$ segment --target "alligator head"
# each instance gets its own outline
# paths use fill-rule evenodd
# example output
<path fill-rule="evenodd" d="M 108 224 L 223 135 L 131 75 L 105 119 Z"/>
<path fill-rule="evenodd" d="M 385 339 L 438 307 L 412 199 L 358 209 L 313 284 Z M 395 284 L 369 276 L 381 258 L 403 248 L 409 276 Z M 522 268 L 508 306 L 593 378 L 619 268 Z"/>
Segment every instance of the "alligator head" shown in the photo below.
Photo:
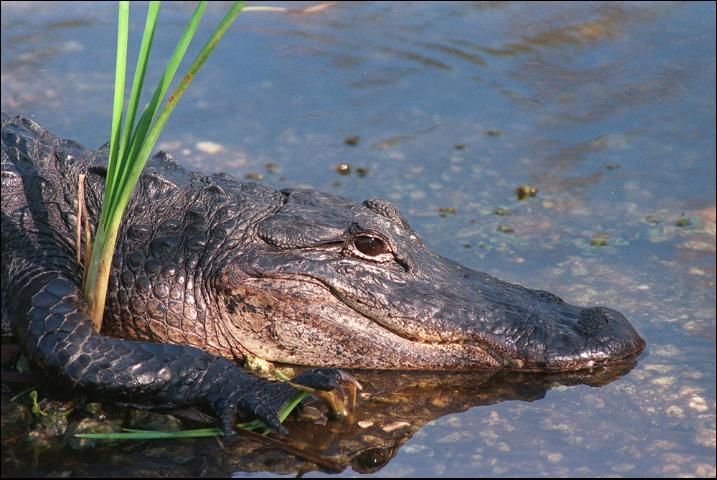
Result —
<path fill-rule="evenodd" d="M 240 344 L 242 350 L 269 360 L 305 365 L 384 369 L 473 369 L 479 367 L 505 367 L 530 370 L 575 370 L 611 363 L 634 356 L 643 350 L 645 343 L 622 314 L 606 307 L 576 307 L 548 292 L 528 289 L 461 266 L 430 251 L 391 203 L 375 198 L 358 205 L 343 198 L 311 190 L 284 190 L 282 206 L 255 225 L 250 247 L 224 270 L 217 280 L 223 317 L 230 320 L 225 330 Z"/>

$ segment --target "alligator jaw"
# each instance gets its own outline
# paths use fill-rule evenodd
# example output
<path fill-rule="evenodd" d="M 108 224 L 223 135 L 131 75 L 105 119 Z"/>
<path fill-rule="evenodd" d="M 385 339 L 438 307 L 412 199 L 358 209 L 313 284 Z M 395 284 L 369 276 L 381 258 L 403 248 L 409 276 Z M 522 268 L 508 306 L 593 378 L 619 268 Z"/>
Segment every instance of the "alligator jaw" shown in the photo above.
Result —
<path fill-rule="evenodd" d="M 322 279 L 332 293 L 358 313 L 370 319 L 392 333 L 417 344 L 449 347 L 454 351 L 477 349 L 491 358 L 493 363 L 505 368 L 528 370 L 570 371 L 613 363 L 637 356 L 644 348 L 645 342 L 621 313 L 605 307 L 584 308 L 569 304 L 551 293 L 508 283 L 481 272 L 475 271 L 430 252 L 424 252 L 421 262 L 417 262 L 422 271 L 402 282 L 381 283 L 382 290 L 369 291 L 370 283 L 361 290 L 333 278 Z M 466 368 L 475 367 L 469 355 L 465 355 Z"/>
<path fill-rule="evenodd" d="M 554 312 L 562 312 L 562 321 L 540 322 L 529 314 L 522 331 L 505 326 L 488 333 L 479 320 L 443 323 L 453 339 L 445 340 L 438 337 L 421 338 L 412 330 L 401 331 L 386 323 L 386 318 L 361 311 L 321 281 L 309 276 L 281 273 L 259 278 L 245 278 L 241 285 L 226 294 L 225 302 L 233 305 L 232 312 L 224 311 L 225 315 L 232 316 L 233 337 L 241 340 L 243 349 L 268 360 L 302 365 L 353 368 L 427 370 L 473 370 L 479 368 L 504 368 L 529 371 L 572 371 L 619 362 L 637 356 L 644 347 L 644 342 L 620 313 L 603 307 L 584 309 L 563 303 Z M 417 317 L 416 322 L 432 323 Z"/>

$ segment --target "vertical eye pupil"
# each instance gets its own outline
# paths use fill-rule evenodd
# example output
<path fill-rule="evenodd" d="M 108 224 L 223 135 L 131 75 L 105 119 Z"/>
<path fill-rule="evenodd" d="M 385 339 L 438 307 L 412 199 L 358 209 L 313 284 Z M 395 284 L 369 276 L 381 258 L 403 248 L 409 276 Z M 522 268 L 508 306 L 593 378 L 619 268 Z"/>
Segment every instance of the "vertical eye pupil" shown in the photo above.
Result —
<path fill-rule="evenodd" d="M 354 238 L 353 242 L 356 249 L 365 255 L 370 256 L 376 256 L 388 251 L 385 244 L 381 239 L 371 236 L 365 235 L 361 235 Z"/>

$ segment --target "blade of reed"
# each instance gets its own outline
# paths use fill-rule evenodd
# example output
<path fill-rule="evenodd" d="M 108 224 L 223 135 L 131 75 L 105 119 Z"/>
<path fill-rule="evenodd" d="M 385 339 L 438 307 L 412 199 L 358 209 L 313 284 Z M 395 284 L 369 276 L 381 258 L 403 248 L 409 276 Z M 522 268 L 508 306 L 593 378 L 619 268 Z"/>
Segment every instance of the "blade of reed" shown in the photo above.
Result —
<path fill-rule="evenodd" d="M 131 166 L 141 163 L 141 171 L 148 160 L 139 156 L 139 149 L 146 140 L 150 125 L 175 76 L 181 62 L 198 27 L 207 5 L 207 1 L 202 1 L 197 6 L 170 59 L 149 103 L 145 108 L 136 127 L 135 133 L 129 140 L 130 144 L 125 152 L 121 171 L 118 176 L 116 192 L 120 193 L 127 183 L 128 176 Z M 110 211 L 115 211 L 118 207 L 119 195 L 114 195 L 109 207 Z"/>
<path fill-rule="evenodd" d="M 181 79 L 179 84 L 171 94 L 143 142 L 132 146 L 132 156 L 137 149 L 136 157 L 140 159 L 147 159 L 175 107 L 199 69 L 214 49 L 236 17 L 241 11 L 244 6 L 244 2 L 235 2 L 220 23 L 216 30 L 197 56 L 187 72 Z M 124 208 L 131 195 L 131 190 L 136 183 L 145 164 L 136 163 L 131 165 L 126 177 L 121 180 L 123 189 L 118 204 L 118 208 Z"/>
<path fill-rule="evenodd" d="M 113 111 L 110 144 L 110 152 L 108 162 L 108 177 L 110 177 L 114 169 L 116 169 L 117 161 L 120 148 L 120 135 L 123 112 L 126 71 L 126 64 L 128 37 L 129 9 L 129 1 L 119 1 L 117 45 L 115 76 L 115 83 L 113 105 Z M 108 197 L 108 190 L 105 190 L 105 201 Z"/>
<path fill-rule="evenodd" d="M 221 435 L 221 430 L 215 427 L 213 428 L 208 428 L 191 430 L 187 430 L 175 432 L 153 431 L 129 429 L 122 429 L 125 431 L 110 433 L 77 433 L 74 437 L 92 439 L 115 440 L 146 440 L 157 439 L 188 438 L 214 436 Z"/>
<path fill-rule="evenodd" d="M 132 137 L 137 109 L 141 95 L 149 58 L 152 46 L 160 5 L 160 1 L 151 1 L 149 4 L 142 41 L 137 59 L 137 63 L 133 80 L 131 94 L 128 104 L 128 108 L 119 148 L 118 158 L 121 163 L 125 161 L 125 151 Z M 108 171 L 108 183 L 115 184 L 116 180 L 113 172 Z M 107 213 L 112 209 L 108 208 Z"/>
<path fill-rule="evenodd" d="M 120 131 L 121 127 L 125 84 L 129 13 L 129 1 L 120 1 L 118 11 L 118 24 L 115 84 L 109 158 L 108 163 L 108 173 L 116 168 L 117 157 L 119 152 Z M 102 248 L 97 248 L 106 244 L 105 223 L 101 214 L 91 258 L 85 261 L 89 263 L 86 269 L 87 274 L 84 286 L 85 298 L 88 304 L 90 316 L 97 331 L 101 328 L 102 311 L 104 307 L 104 298 L 106 294 L 106 279 L 103 291 L 96 278 L 102 278 L 101 269 L 100 255 Z M 106 189 L 104 195 L 103 206 L 109 203 L 110 190 Z M 101 309 L 98 316 L 96 307 L 101 304 Z M 110 242 L 113 250 L 115 242 Z M 98 302 L 99 297 L 103 299 Z"/>
<path fill-rule="evenodd" d="M 149 104 L 145 109 L 136 126 L 132 127 L 150 50 L 159 3 L 151 2 L 148 15 L 130 101 L 130 110 L 125 123 L 124 145 L 118 146 L 117 140 L 119 133 L 116 129 L 122 117 L 116 123 L 113 115 L 113 140 L 110 147 L 110 158 L 107 177 L 113 181 L 107 183 L 100 221 L 89 265 L 89 271 L 84 288 L 94 326 L 99 331 L 101 326 L 112 259 L 123 214 L 135 185 L 158 138 L 174 108 L 198 70 L 244 6 L 244 2 L 236 2 L 228 12 L 166 103 L 153 125 L 152 121 L 161 102 L 169 87 L 200 21 L 207 2 L 200 2 L 170 60 Z M 120 19 L 124 19 L 124 25 L 119 28 L 118 32 L 124 31 L 123 49 L 118 39 L 118 60 L 122 51 L 123 65 L 118 64 L 115 87 L 115 109 L 122 104 L 120 91 L 124 92 L 124 74 L 126 59 L 126 47 L 128 7 L 127 2 L 120 2 Z M 121 83 L 117 80 L 122 72 Z"/>

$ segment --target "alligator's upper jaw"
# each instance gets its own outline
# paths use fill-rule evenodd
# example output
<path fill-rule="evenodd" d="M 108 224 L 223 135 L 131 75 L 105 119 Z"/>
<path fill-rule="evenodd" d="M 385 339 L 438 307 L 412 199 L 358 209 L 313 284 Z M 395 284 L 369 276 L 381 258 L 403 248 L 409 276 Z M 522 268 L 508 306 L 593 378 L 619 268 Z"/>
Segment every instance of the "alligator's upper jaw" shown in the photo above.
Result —
<path fill-rule="evenodd" d="M 502 281 L 484 273 L 471 270 L 451 261 L 440 258 L 441 263 L 446 262 L 448 267 L 446 273 L 451 272 L 453 277 L 453 295 L 463 296 L 465 301 L 473 306 L 468 309 L 472 314 L 461 318 L 455 317 L 444 323 L 444 327 L 453 325 L 459 334 L 467 335 L 503 365 L 521 369 L 552 370 L 561 371 L 574 370 L 612 363 L 636 356 L 644 349 L 645 342 L 621 313 L 605 307 L 583 308 L 565 303 L 562 299 L 548 292 L 530 289 Z M 456 281 L 460 282 L 465 288 L 455 288 Z"/>
<path fill-rule="evenodd" d="M 644 349 L 645 342 L 621 313 L 605 307 L 584 308 L 568 304 L 558 297 L 545 291 L 529 289 L 502 281 L 484 273 L 472 270 L 434 254 L 430 262 L 433 267 L 425 281 L 406 282 L 402 287 L 390 288 L 393 305 L 404 303 L 404 311 L 411 311 L 412 315 L 386 315 L 382 312 L 363 310 L 364 314 L 398 335 L 416 342 L 458 346 L 463 345 L 467 354 L 471 347 L 478 347 L 495 360 L 496 365 L 517 369 L 567 371 L 608 364 L 634 357 Z M 413 305 L 402 301 L 407 296 L 413 297 Z M 410 292 L 405 296 L 397 292 L 401 290 Z"/>

